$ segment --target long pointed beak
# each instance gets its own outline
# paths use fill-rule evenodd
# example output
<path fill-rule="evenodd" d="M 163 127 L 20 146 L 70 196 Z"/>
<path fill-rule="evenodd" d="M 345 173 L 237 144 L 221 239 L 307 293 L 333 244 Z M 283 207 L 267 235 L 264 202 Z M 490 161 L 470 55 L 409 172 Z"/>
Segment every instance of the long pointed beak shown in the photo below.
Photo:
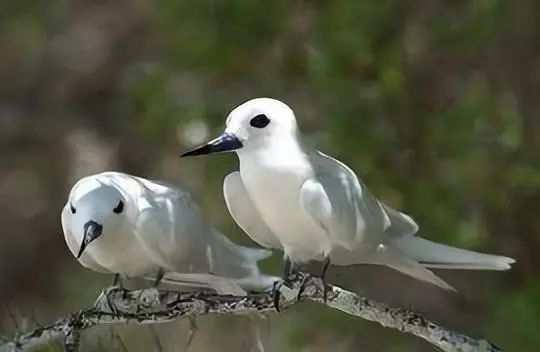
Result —
<path fill-rule="evenodd" d="M 181 155 L 181 157 L 184 157 L 202 155 L 227 152 L 237 150 L 243 147 L 242 143 L 234 134 L 228 133 L 224 133 L 224 134 L 205 144 L 189 151 Z"/>
<path fill-rule="evenodd" d="M 77 257 L 79 259 L 88 245 L 100 236 L 102 235 L 103 226 L 94 221 L 88 221 L 84 226 L 84 233 L 80 248 Z"/>

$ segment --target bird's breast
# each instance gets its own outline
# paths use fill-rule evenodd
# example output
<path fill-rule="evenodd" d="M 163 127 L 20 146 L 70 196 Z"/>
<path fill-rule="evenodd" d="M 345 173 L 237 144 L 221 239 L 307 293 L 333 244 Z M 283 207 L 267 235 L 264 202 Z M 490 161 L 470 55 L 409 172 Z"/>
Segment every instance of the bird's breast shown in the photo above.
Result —
<path fill-rule="evenodd" d="M 104 236 L 89 244 L 84 255 L 90 255 L 100 265 L 112 272 L 121 274 L 128 277 L 136 277 L 148 274 L 152 274 L 159 268 L 148 256 L 145 250 L 137 240 L 132 236 L 108 236 Z"/>
<path fill-rule="evenodd" d="M 316 223 L 302 208 L 299 197 L 301 188 L 306 179 L 313 175 L 312 169 L 302 166 L 291 169 L 283 165 L 269 165 L 261 163 L 246 167 L 240 166 L 240 173 L 246 188 L 260 215 L 282 244 L 286 255 L 296 262 L 303 262 L 314 259 L 319 259 L 329 253 L 330 245 L 327 234 Z"/>

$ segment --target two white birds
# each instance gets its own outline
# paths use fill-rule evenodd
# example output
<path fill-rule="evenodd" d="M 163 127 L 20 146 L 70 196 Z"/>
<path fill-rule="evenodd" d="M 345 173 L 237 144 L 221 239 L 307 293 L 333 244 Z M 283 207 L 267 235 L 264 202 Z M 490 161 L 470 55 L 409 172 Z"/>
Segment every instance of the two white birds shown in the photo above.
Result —
<path fill-rule="evenodd" d="M 436 243 L 417 236 L 418 226 L 412 218 L 387 206 L 373 196 L 353 171 L 344 164 L 303 144 L 294 113 L 286 104 L 274 99 L 261 98 L 248 101 L 231 111 L 227 118 L 225 132 L 219 137 L 183 155 L 189 156 L 236 151 L 240 162 L 239 170 L 228 175 L 224 181 L 224 195 L 230 213 L 239 226 L 256 242 L 266 248 L 284 250 L 286 274 L 297 264 L 313 260 L 325 260 L 337 265 L 370 264 L 385 265 L 418 279 L 432 283 L 446 289 L 453 289 L 427 268 L 448 269 L 507 270 L 515 260 L 511 258 L 474 252 Z"/>
<path fill-rule="evenodd" d="M 309 148 L 302 143 L 293 111 L 283 103 L 274 99 L 261 98 L 248 101 L 233 110 L 227 118 L 225 134 L 185 154 L 187 156 L 236 151 L 240 161 L 240 170 L 229 174 L 224 180 L 224 194 L 229 211 L 236 222 L 252 239 L 263 247 L 285 251 L 285 276 L 298 264 L 313 260 L 325 260 L 323 276 L 328 263 L 339 265 L 370 264 L 386 265 L 413 277 L 449 289 L 453 289 L 427 268 L 449 269 L 506 270 L 516 261 L 507 257 L 484 254 L 443 245 L 416 236 L 419 227 L 410 217 L 387 206 L 375 198 L 349 167 L 325 154 Z M 198 207 L 189 194 L 176 187 L 120 173 L 108 172 L 81 179 L 73 188 L 62 214 L 62 223 L 66 241 L 71 251 L 84 266 L 99 272 L 117 274 L 127 277 L 138 277 L 168 272 L 167 279 L 190 286 L 211 288 L 221 293 L 241 294 L 250 289 L 261 290 L 272 285 L 277 278 L 261 275 L 257 266 L 258 261 L 270 255 L 269 251 L 237 246 L 211 226 L 203 217 Z"/>
<path fill-rule="evenodd" d="M 66 241 L 71 251 L 83 266 L 102 273 L 118 274 L 124 277 L 145 277 L 157 275 L 159 280 L 164 271 L 166 282 L 194 287 L 208 287 L 220 293 L 243 295 L 246 290 L 263 290 L 272 285 L 276 278 L 260 274 L 257 262 L 271 255 L 270 251 L 239 246 L 220 233 L 204 219 L 197 205 L 188 193 L 174 186 L 116 172 L 107 172 L 83 178 L 74 185 L 62 213 L 62 224 Z"/>

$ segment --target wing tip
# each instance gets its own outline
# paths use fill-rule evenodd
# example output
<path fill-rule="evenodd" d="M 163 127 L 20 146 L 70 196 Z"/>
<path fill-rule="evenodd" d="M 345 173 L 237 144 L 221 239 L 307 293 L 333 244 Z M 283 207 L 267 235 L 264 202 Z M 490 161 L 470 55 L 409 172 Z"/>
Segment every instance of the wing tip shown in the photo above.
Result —
<path fill-rule="evenodd" d="M 517 261 L 515 259 L 508 257 L 500 257 L 497 263 L 498 268 L 501 268 L 498 270 L 502 270 L 505 271 L 511 269 L 513 264 L 515 264 Z"/>

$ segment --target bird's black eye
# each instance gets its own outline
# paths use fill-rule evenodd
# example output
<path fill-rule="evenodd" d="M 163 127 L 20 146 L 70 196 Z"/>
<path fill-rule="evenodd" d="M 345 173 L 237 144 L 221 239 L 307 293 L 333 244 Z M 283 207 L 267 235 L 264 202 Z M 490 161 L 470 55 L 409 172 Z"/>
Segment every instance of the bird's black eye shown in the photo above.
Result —
<path fill-rule="evenodd" d="M 258 128 L 263 128 L 267 126 L 270 122 L 270 120 L 267 116 L 263 114 L 259 114 L 251 119 L 250 121 L 250 125 L 253 127 Z"/>
<path fill-rule="evenodd" d="M 70 209 L 72 214 L 75 214 L 76 212 L 76 211 L 75 207 L 71 204 L 70 205 Z"/>
<path fill-rule="evenodd" d="M 124 203 L 123 201 L 119 201 L 118 205 L 113 209 L 113 212 L 117 214 L 119 214 L 123 211 L 124 207 Z"/>

